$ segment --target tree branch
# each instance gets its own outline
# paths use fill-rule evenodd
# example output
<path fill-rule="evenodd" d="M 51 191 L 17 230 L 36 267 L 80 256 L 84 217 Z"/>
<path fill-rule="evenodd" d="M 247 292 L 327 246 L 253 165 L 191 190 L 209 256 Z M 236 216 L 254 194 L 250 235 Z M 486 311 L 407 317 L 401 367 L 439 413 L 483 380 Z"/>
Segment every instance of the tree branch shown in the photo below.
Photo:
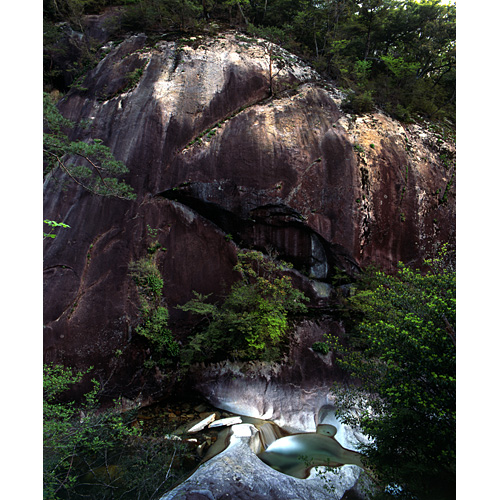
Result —
<path fill-rule="evenodd" d="M 119 199 L 128 200 L 128 198 L 119 195 L 113 192 L 112 188 L 106 183 L 106 181 L 101 172 L 102 168 L 98 166 L 90 160 L 90 158 L 80 153 L 75 152 L 74 155 L 79 156 L 85 159 L 92 167 L 96 171 L 100 178 L 103 185 L 110 192 L 109 196 L 115 197 Z M 71 173 L 59 156 L 52 152 L 45 149 L 42 151 L 52 156 L 56 159 L 60 166 L 69 176 L 74 182 L 85 189 L 93 194 L 98 194 L 93 188 L 86 185 L 81 182 L 73 175 Z M 53 170 L 51 167 L 51 172 Z"/>
<path fill-rule="evenodd" d="M 43 149 L 43 152 L 48 154 L 52 156 L 56 159 L 60 166 L 69 176 L 73 181 L 85 189 L 93 193 L 92 189 L 86 186 L 73 176 L 69 170 L 67 168 L 58 155 L 47 150 Z"/>

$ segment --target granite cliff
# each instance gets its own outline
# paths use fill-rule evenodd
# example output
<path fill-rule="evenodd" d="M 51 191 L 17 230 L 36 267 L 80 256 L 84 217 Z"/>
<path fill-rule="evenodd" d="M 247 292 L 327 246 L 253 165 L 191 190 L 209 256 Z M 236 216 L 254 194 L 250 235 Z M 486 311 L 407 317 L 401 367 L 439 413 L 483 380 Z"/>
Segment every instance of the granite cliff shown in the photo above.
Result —
<path fill-rule="evenodd" d="M 162 250 L 157 261 L 165 282 L 163 292 L 170 311 L 173 336 L 182 341 L 190 327 L 188 316 L 174 307 L 191 299 L 193 290 L 220 297 L 236 277 L 233 268 L 238 248 L 255 248 L 294 263 L 293 280 L 311 299 L 310 305 L 323 313 L 315 320 L 305 320 L 297 326 L 295 348 L 302 352 L 310 351 L 299 339 L 320 340 L 325 329 L 341 332 L 341 328 L 325 309 L 336 294 L 331 280 L 339 271 L 351 276 L 370 262 L 390 269 L 399 261 L 419 263 L 443 242 L 454 242 L 454 145 L 437 132 L 421 124 L 402 125 L 382 113 L 354 116 L 342 112 L 342 93 L 291 54 L 283 53 L 284 66 L 280 69 L 267 45 L 232 32 L 220 35 L 150 44 L 144 35 L 131 36 L 119 44 L 107 43 L 108 54 L 58 105 L 65 117 L 88 126 L 75 129 L 74 139 L 99 138 L 130 168 L 126 180 L 138 194 L 135 201 L 99 198 L 74 186 L 64 190 L 45 185 L 44 217 L 71 225 L 55 239 L 44 243 L 44 359 L 79 367 L 94 366 L 109 393 L 147 402 L 170 391 L 160 370 L 153 374 L 142 367 L 148 349 L 133 331 L 139 314 L 136 291 L 128 273 L 129 263 L 147 254 L 148 227 L 156 230 Z M 331 360 L 315 370 L 284 371 L 299 384 L 332 369 Z M 310 353 L 302 358 L 313 367 L 316 358 Z"/>

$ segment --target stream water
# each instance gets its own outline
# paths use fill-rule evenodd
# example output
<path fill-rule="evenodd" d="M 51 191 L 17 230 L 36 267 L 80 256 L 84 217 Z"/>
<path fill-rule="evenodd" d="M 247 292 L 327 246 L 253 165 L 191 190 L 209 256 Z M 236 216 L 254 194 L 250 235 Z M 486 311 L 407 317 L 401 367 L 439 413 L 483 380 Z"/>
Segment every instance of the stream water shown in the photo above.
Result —
<path fill-rule="evenodd" d="M 274 469 L 286 474 L 303 479 L 308 477 L 312 468 L 319 466 L 338 467 L 347 464 L 353 464 L 362 467 L 360 454 L 342 447 L 333 436 L 317 433 L 310 433 L 294 434 L 276 440 L 264 451 L 257 455 L 261 460 Z"/>
<path fill-rule="evenodd" d="M 198 398 L 192 398 L 182 402 L 163 402 L 146 409 L 137 417 L 149 426 L 160 425 L 164 427 L 167 420 L 169 431 L 166 438 L 182 439 L 196 449 L 197 463 L 193 464 L 194 468 L 221 452 L 228 446 L 231 433 L 231 427 L 215 428 L 206 428 L 194 434 L 186 434 L 187 430 L 201 420 L 214 413 L 216 420 L 223 418 L 240 416 L 242 423 L 253 425 L 258 431 L 251 443 L 251 448 L 264 463 L 276 470 L 294 477 L 304 479 L 309 476 L 312 468 L 321 466 L 338 467 L 347 464 L 362 466 L 360 453 L 344 448 L 335 438 L 338 429 L 333 425 L 323 424 L 317 426 L 316 432 L 291 434 L 270 421 L 223 411 Z"/>

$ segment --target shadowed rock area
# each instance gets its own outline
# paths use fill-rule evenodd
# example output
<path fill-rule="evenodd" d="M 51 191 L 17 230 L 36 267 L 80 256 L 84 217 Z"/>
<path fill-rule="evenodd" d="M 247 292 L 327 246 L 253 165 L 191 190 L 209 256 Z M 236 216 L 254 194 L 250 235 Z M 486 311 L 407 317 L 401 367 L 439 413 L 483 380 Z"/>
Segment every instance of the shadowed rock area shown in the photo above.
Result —
<path fill-rule="evenodd" d="M 293 280 L 311 299 L 312 308 L 324 308 L 333 297 L 332 278 L 339 270 L 351 275 L 370 262 L 391 269 L 399 260 L 418 263 L 443 242 L 454 242 L 454 170 L 441 158 L 454 156 L 454 146 L 440 140 L 421 125 L 404 126 L 379 113 L 356 118 L 341 112 L 341 94 L 296 58 L 287 54 L 288 69 L 278 74 L 275 96 L 269 96 L 268 56 L 259 44 L 243 42 L 234 32 L 214 38 L 200 37 L 182 42 L 160 42 L 151 47 L 143 35 L 132 36 L 115 47 L 84 79 L 81 90 L 72 90 L 58 105 L 65 117 L 90 126 L 75 129 L 74 138 L 99 137 L 130 170 L 126 178 L 138 195 L 135 201 L 99 198 L 70 185 L 66 191 L 49 184 L 45 186 L 44 218 L 65 222 L 72 227 L 45 243 L 44 272 L 44 359 L 83 368 L 92 364 L 110 396 L 120 395 L 146 403 L 169 392 L 166 374 L 143 369 L 148 347 L 133 331 L 138 319 L 138 297 L 127 270 L 130 262 L 147 255 L 148 226 L 158 230 L 158 241 L 162 248 L 157 261 L 165 282 L 163 293 L 169 308 L 173 335 L 182 342 L 190 328 L 189 317 L 174 307 L 192 298 L 192 290 L 220 297 L 237 277 L 233 269 L 238 248 L 256 248 L 294 263 Z M 131 85 L 130 73 L 142 68 L 142 75 L 136 86 Z M 302 381 L 299 362 L 296 370 L 287 369 L 292 380 Z M 319 341 L 321 328 L 312 335 Z M 331 318 L 318 321 L 327 326 Z"/>

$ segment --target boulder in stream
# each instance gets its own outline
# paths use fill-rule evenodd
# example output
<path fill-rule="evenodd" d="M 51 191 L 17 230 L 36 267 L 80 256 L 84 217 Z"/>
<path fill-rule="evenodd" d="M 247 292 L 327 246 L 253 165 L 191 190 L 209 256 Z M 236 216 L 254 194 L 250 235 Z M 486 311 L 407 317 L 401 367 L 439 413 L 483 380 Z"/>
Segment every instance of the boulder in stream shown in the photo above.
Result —
<path fill-rule="evenodd" d="M 189 429 L 188 428 L 187 433 L 191 434 L 196 433 L 202 430 L 215 420 L 217 414 L 213 413 L 207 417 L 202 420 Z"/>
<path fill-rule="evenodd" d="M 257 436 L 257 429 L 250 424 L 233 425 L 229 445 L 224 451 L 203 464 L 183 483 L 164 495 L 160 500 L 211 500 L 220 499 L 243 500 L 296 500 L 305 499 L 324 500 L 341 499 L 346 491 L 354 488 L 363 470 L 355 465 L 346 465 L 340 468 L 338 473 L 326 473 L 327 483 L 323 477 L 316 476 L 306 479 L 300 479 L 284 474 L 273 469 L 260 460 L 251 448 L 251 441 Z"/>
<path fill-rule="evenodd" d="M 243 422 L 242 421 L 241 417 L 237 416 L 238 417 L 230 417 L 222 419 L 217 420 L 209 424 L 208 427 L 211 428 L 227 426 L 231 426 L 236 424 L 240 424 Z"/>

